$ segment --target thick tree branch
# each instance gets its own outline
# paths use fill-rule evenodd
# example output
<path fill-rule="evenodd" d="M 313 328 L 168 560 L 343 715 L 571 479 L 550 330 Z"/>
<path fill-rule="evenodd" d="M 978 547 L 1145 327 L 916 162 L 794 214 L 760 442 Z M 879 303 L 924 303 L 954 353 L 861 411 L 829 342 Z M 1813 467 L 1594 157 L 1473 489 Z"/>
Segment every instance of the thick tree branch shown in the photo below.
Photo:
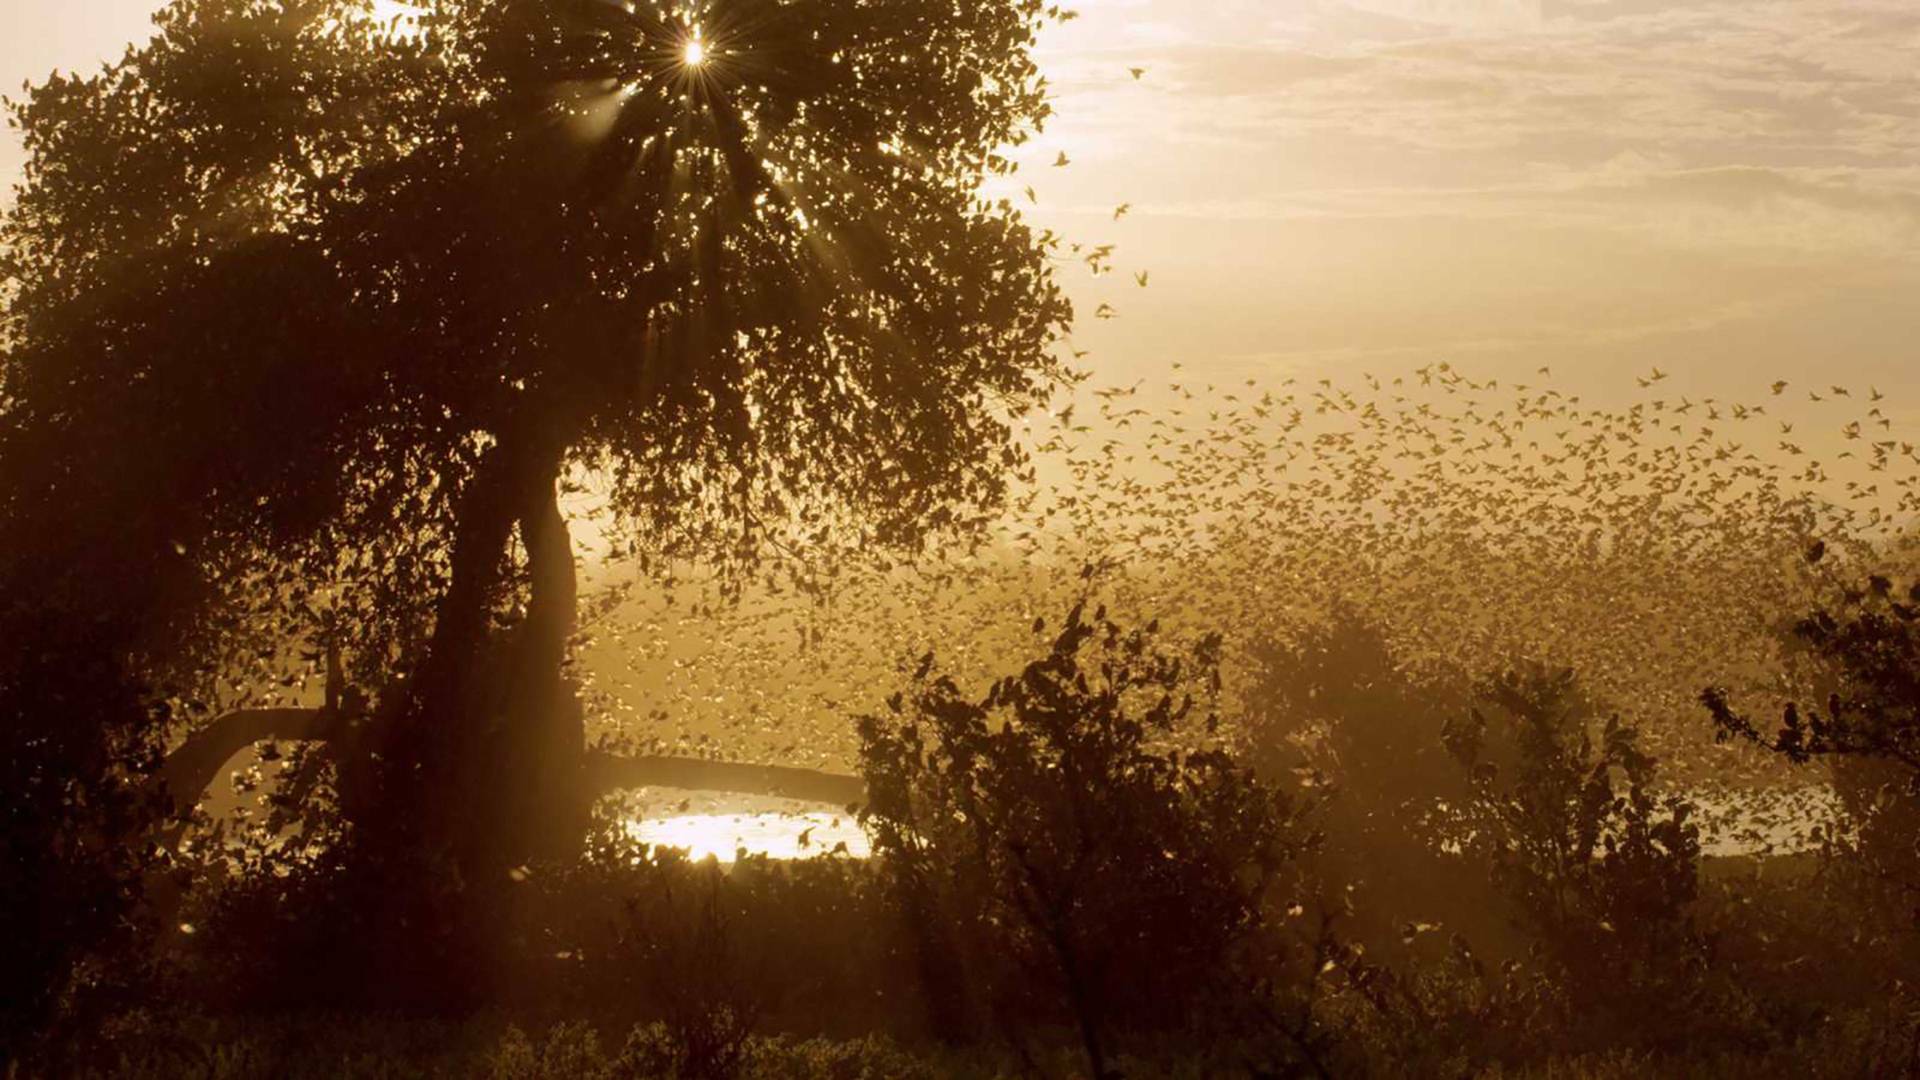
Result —
<path fill-rule="evenodd" d="M 857 776 L 783 766 L 757 765 L 663 756 L 629 756 L 589 750 L 583 781 L 593 799 L 623 789 L 652 786 L 813 800 L 840 806 L 865 802 L 865 781 Z M 169 755 L 159 777 L 181 813 L 191 809 L 235 755 L 260 741 L 335 741 L 346 731 L 346 717 L 329 709 L 251 709 L 226 714 Z"/>
<path fill-rule="evenodd" d="M 337 710 L 321 708 L 270 708 L 234 711 L 223 715 L 167 756 L 159 776 L 178 813 L 189 811 L 198 803 L 221 770 L 236 754 L 261 741 L 334 741 L 345 729 L 347 717 Z"/>
<path fill-rule="evenodd" d="M 489 613 L 501 584 L 507 543 L 519 515 L 518 493 L 525 488 L 527 475 L 552 474 L 526 461 L 544 456 L 541 451 L 525 448 L 525 441 L 508 432 L 486 452 L 461 495 L 447 590 L 436 607 L 434 627 L 421 668 L 411 686 L 414 702 L 402 717 L 401 744 L 388 748 L 416 765 L 435 757 L 426 744 L 431 739 L 458 741 L 462 734 L 451 730 L 450 718 L 473 718 L 477 712 L 470 673 L 482 664 L 481 651 L 487 639 Z"/>

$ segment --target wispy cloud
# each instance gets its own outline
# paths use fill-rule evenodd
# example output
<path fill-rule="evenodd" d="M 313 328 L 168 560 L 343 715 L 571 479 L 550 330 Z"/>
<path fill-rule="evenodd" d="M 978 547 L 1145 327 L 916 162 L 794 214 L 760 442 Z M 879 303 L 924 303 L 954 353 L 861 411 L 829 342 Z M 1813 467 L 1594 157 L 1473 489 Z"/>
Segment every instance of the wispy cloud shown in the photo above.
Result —
<path fill-rule="evenodd" d="M 1100 0 L 1051 40 L 1047 66 L 1060 87 L 1060 118 L 1034 154 L 1070 152 L 1079 167 L 1028 171 L 1048 214 L 1069 230 L 1120 242 L 1121 258 L 1154 268 L 1157 296 L 1115 290 L 1111 278 L 1080 284 L 1087 303 L 1118 302 L 1122 324 L 1089 328 L 1085 336 L 1122 366 L 1160 362 L 1168 348 L 1245 363 L 1339 364 L 1367 357 L 1467 356 L 1617 364 L 1805 364 L 1809 342 L 1845 337 L 1848 363 L 1909 366 L 1920 313 L 1884 302 L 1920 280 L 1920 4 L 1904 0 L 1221 0 Z M 1109 224 L 1104 208 L 1131 201 L 1130 223 Z"/>

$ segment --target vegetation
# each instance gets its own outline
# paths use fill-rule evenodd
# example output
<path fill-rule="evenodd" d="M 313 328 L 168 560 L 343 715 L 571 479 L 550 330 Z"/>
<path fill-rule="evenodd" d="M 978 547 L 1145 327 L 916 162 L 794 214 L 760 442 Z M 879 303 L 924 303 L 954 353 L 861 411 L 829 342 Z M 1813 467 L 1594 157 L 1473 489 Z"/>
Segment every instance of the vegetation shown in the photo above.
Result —
<path fill-rule="evenodd" d="M 1793 856 L 1704 858 L 1687 799 L 1655 791 L 1656 764 L 1629 727 L 1602 715 L 1570 672 L 1525 664 L 1496 671 L 1448 709 L 1420 713 L 1437 752 L 1387 801 L 1333 772 L 1325 746 L 1285 736 L 1254 753 L 1218 705 L 1220 642 L 1120 626 L 1089 598 L 1036 641 L 1036 657 L 974 699 L 925 656 L 880 713 L 861 720 L 871 860 L 830 853 L 792 863 L 746 855 L 729 866 L 634 842 L 618 820 L 604 820 L 583 859 L 528 867 L 499 949 L 502 993 L 454 1022 L 372 1018 L 328 966 L 345 964 L 328 911 L 343 879 L 322 860 L 294 858 L 263 829 L 199 869 L 179 926 L 158 935 L 150 993 L 94 1017 L 83 1053 L 65 1063 L 107 1075 L 351 1074 L 671 1077 L 1125 1075 L 1620 1075 L 1640 1071 L 1769 1075 L 1883 1075 L 1911 1065 L 1910 917 L 1859 892 L 1874 865 L 1858 843 Z M 1383 676 L 1378 633 L 1350 625 L 1325 628 L 1304 665 L 1268 671 L 1270 700 L 1303 700 L 1332 675 Z M 1405 675 L 1400 688 L 1326 704 L 1350 726 L 1378 702 L 1436 701 Z M 1388 892 L 1418 851 L 1424 893 Z M 1346 801 L 1399 815 L 1393 829 L 1372 827 Z"/>
<path fill-rule="evenodd" d="M 555 488 L 572 468 L 598 469 L 609 500 L 653 552 L 748 564 L 793 535 L 909 551 L 990 511 L 1021 462 L 1009 418 L 1066 378 L 1049 348 L 1068 317 L 1039 236 L 977 194 L 1003 147 L 1046 115 L 1027 47 L 1043 15 L 1037 3 L 796 6 L 746 0 L 709 9 L 714 63 L 683 61 L 691 15 L 674 5 L 498 0 L 433 5 L 407 35 L 382 27 L 362 4 L 183 0 L 161 13 L 157 38 L 99 75 L 40 86 L 15 113 L 33 157 L 0 239 L 8 300 L 0 593 L 13 598 L 2 639 L 40 644 L 0 681 L 0 714 L 29 754 L 19 785 L 45 827 L 15 829 L 19 867 L 70 857 L 76 834 L 135 849 L 140 812 L 197 802 L 198 787 L 127 800 L 137 766 L 183 729 L 321 741 L 342 833 L 333 856 L 359 874 L 371 957 L 413 952 L 418 994 L 435 999 L 486 984 L 487 923 L 514 866 L 579 850 L 593 793 L 584 728 L 562 669 L 576 617 L 575 559 Z M 285 709 L 290 668 L 326 653 L 349 675 L 320 709 Z M 42 918 L 115 918 L 30 892 L 17 913 L 32 941 L 85 939 Z M 85 853 L 87 894 L 123 892 L 138 869 Z M 56 982 L 57 959 L 19 956 L 5 967 L 39 989 Z M 46 866 L 20 880 L 60 888 Z"/>
<path fill-rule="evenodd" d="M 1830 427 L 1839 455 L 1758 457 L 1738 433 L 1777 423 L 1763 401 L 1641 399 L 1593 404 L 1549 384 L 1477 380 L 1442 364 L 1350 385 L 1094 386 L 1062 357 L 1070 313 L 1055 276 L 1077 251 L 985 193 L 1050 110 L 1031 54 L 1039 27 L 1071 15 L 1036 1 L 434 0 L 401 27 L 357 0 L 174 0 L 151 43 L 93 77 L 52 79 L 14 108 L 31 160 L 0 238 L 0 919 L 0 1049 L 11 1075 L 492 1075 L 504 1077 L 1891 1075 L 1919 1071 L 1920 592 L 1905 524 L 1920 506 L 1920 456 L 1878 408 Z M 800 795 L 858 816 L 874 854 L 710 860 L 640 842 L 607 795 L 641 786 Z"/>
<path fill-rule="evenodd" d="M 898 904 L 917 922 L 921 971 L 940 1023 L 954 1034 L 970 1034 L 982 1013 L 1013 1033 L 1051 1021 L 1076 1030 L 1092 1076 L 1107 1076 L 1115 1042 L 1174 1032 L 1198 1033 L 1279 1014 L 1272 981 L 1291 965 L 1311 973 L 1317 957 L 1289 964 L 1272 918 L 1302 886 L 1295 865 L 1309 843 L 1290 799 L 1219 748 L 1181 739 L 1218 731 L 1218 716 L 1196 717 L 1193 689 L 1218 691 L 1218 638 L 1204 640 L 1190 659 L 1159 652 L 1149 631 L 1124 632 L 1100 609 L 1088 621 L 1083 604 L 1073 608 L 1047 654 L 972 702 L 946 675 L 930 679 L 930 653 L 911 702 L 889 699 L 897 720 L 862 719 L 863 767 L 871 790 L 865 818 Z M 1306 1031 L 1288 1030 L 1309 1061 L 1314 1049 Z"/>

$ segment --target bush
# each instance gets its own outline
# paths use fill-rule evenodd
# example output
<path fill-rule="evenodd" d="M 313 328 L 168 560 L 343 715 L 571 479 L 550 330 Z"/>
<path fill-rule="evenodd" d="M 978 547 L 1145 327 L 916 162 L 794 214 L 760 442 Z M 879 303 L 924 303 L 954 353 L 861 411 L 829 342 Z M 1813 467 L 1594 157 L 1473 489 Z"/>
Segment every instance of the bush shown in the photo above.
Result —
<path fill-rule="evenodd" d="M 1828 763 L 1847 828 L 1826 837 L 1829 860 L 1851 880 L 1857 898 L 1888 946 L 1915 958 L 1914 930 L 1920 927 L 1920 766 L 1920 582 L 1897 597 L 1891 579 L 1874 574 L 1861 589 L 1849 590 L 1833 608 L 1817 610 L 1794 623 L 1791 636 L 1811 663 L 1822 700 L 1788 701 L 1778 725 L 1767 731 L 1733 707 L 1726 689 L 1705 689 L 1701 698 L 1715 721 L 1717 738 L 1754 742 L 1796 764 Z"/>
<path fill-rule="evenodd" d="M 1279 778 L 1304 768 L 1325 788 L 1317 816 L 1326 837 L 1315 856 L 1315 871 L 1340 901 L 1342 934 L 1364 944 L 1372 957 L 1412 962 L 1415 946 L 1405 927 L 1438 925 L 1467 936 L 1483 948 L 1509 944 L 1512 934 L 1499 918 L 1486 874 L 1443 852 L 1439 808 L 1462 803 L 1470 787 L 1439 737 L 1444 719 L 1468 707 L 1468 690 L 1430 673 L 1414 671 L 1399 658 L 1380 629 L 1349 611 L 1322 622 L 1305 624 L 1286 638 L 1268 637 L 1251 644 L 1245 714 L 1249 757 L 1266 777 Z"/>
<path fill-rule="evenodd" d="M 146 689 L 129 671 L 108 620 L 89 621 L 31 599 L 38 589 L 20 589 L 0 579 L 0 729 L 8 740 L 0 759 L 0 922 L 0 1060 L 29 1060 L 87 1044 L 90 1028 L 144 993 L 146 941 L 139 906 L 145 879 L 157 869 L 148 833 L 165 811 L 149 781 L 167 712 L 147 701 Z M 8 551 L 0 553 L 0 576 L 12 570 Z"/>
<path fill-rule="evenodd" d="M 1626 1047 L 1684 1042 L 1710 1011 L 1700 996 L 1706 954 L 1689 916 L 1698 891 L 1699 838 L 1690 803 L 1678 796 L 1658 797 L 1652 784 L 1656 761 L 1638 747 L 1637 731 L 1613 718 L 1600 722 L 1572 672 L 1526 667 L 1490 679 L 1479 692 L 1480 705 L 1445 730 L 1444 741 L 1471 780 L 1471 795 L 1454 809 L 1447 833 L 1465 856 L 1486 866 L 1520 922 L 1533 937 L 1552 985 L 1535 991 L 1542 1013 L 1557 1013 L 1563 1039 Z"/>
<path fill-rule="evenodd" d="M 891 698 L 889 716 L 861 718 L 862 761 L 871 792 L 865 820 L 908 918 L 919 924 L 921 968 L 942 1009 L 974 1009 L 978 997 L 1009 1034 L 1022 1037 L 1051 1023 L 1073 1029 L 1096 1076 L 1106 1075 L 1115 1036 L 1194 1029 L 1245 1013 L 1255 955 L 1275 947 L 1266 902 L 1296 882 L 1295 863 L 1308 844 L 1294 801 L 1218 747 L 1216 715 L 1198 710 L 1194 695 L 1218 689 L 1219 638 L 1208 638 L 1183 657 L 1160 648 L 1153 630 L 1125 632 L 1099 612 L 1085 620 L 1083 604 L 1075 607 L 1047 653 L 972 701 L 926 657 L 912 689 Z M 1263 975 L 1276 971 L 1269 956 L 1259 957 Z"/>

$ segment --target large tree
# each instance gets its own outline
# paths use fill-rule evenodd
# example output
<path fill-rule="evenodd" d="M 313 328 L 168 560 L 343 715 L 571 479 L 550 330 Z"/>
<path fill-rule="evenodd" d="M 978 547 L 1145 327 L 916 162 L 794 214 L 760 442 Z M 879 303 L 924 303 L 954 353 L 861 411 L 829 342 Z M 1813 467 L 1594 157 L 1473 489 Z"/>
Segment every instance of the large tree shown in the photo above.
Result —
<path fill-rule="evenodd" d="M 9 785 L 41 792 L 30 827 L 10 828 L 11 867 L 74 857 L 71 837 L 125 834 L 72 823 L 184 728 L 303 733 L 341 742 L 341 796 L 351 816 L 405 850 L 448 857 L 470 878 L 563 843 L 587 758 L 561 670 L 575 599 L 573 551 L 555 488 L 575 468 L 598 468 L 631 532 L 662 554 L 748 564 L 785 534 L 903 550 L 984 519 L 1023 460 L 1012 423 L 1067 376 L 1052 348 L 1071 314 L 1051 275 L 1047 241 L 982 187 L 1048 112 L 1030 46 L 1048 12 L 1038 0 L 625 0 L 435 0 L 405 20 L 383 21 L 365 0 L 174 0 L 150 43 L 91 77 L 52 78 L 14 107 L 30 160 L 0 235 L 0 578 L 7 632 L 47 643 L 0 671 L 0 714 L 22 754 Z M 292 647 L 342 649 L 372 708 L 214 715 L 253 704 Z"/>

